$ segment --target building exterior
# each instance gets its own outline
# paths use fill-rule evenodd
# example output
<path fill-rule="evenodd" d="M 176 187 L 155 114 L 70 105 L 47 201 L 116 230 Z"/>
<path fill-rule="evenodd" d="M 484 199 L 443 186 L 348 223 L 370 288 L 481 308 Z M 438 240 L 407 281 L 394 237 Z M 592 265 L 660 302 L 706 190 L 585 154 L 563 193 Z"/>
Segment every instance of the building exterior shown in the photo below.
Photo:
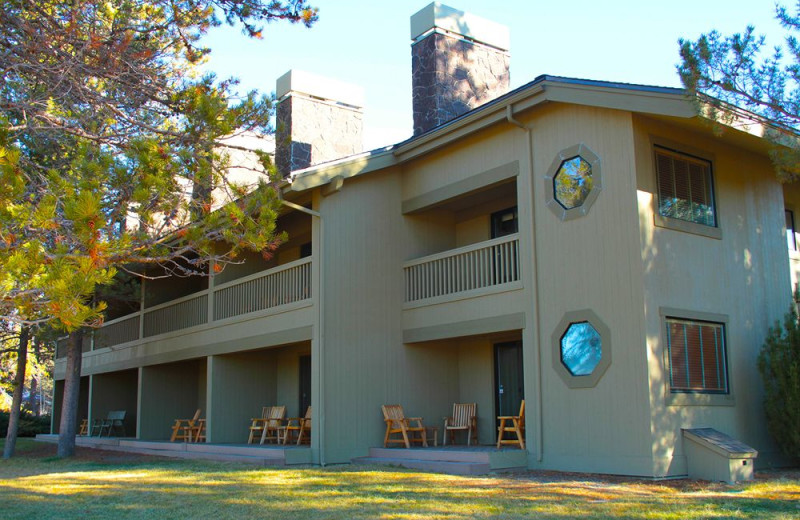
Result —
<path fill-rule="evenodd" d="M 382 404 L 402 403 L 407 412 L 437 426 L 455 402 L 477 402 L 479 439 L 489 445 L 496 439 L 496 416 L 515 413 L 523 396 L 527 405 L 527 467 L 662 477 L 688 474 L 682 429 L 711 427 L 757 448 L 762 466 L 781 462 L 766 429 L 756 357 L 770 326 L 786 312 L 800 268 L 793 218 L 800 209 L 800 191 L 775 179 L 761 123 L 749 120 L 715 133 L 681 90 L 546 76 L 486 102 L 459 82 L 472 85 L 490 69 L 507 84 L 507 38 L 494 25 L 434 3 L 411 19 L 415 64 L 424 52 L 461 53 L 441 74 L 451 89 L 467 92 L 460 101 L 446 100 L 442 106 L 459 108 L 443 119 L 422 119 L 415 137 L 391 147 L 312 165 L 291 174 L 282 187 L 287 207 L 278 224 L 290 238 L 268 263 L 256 255 L 205 280 L 147 280 L 139 311 L 108 321 L 85 346 L 81 417 L 99 417 L 114 409 L 128 410 L 128 431 L 143 440 L 166 440 L 171 422 L 201 407 L 207 420 L 208 443 L 243 443 L 250 419 L 266 405 L 285 404 L 293 417 L 313 405 L 313 429 L 307 460 L 317 464 L 345 463 L 383 442 Z M 441 114 L 415 78 L 415 112 Z M 64 359 L 56 362 L 56 401 L 63 387 Z M 355 103 L 345 103 L 345 109 L 360 117 Z"/>

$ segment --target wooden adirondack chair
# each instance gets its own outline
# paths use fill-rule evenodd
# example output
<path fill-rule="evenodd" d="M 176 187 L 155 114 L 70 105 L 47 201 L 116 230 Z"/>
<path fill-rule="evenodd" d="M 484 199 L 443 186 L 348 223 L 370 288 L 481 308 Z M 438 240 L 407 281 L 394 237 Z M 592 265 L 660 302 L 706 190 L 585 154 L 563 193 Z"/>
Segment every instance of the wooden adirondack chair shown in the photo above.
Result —
<path fill-rule="evenodd" d="M 308 406 L 304 417 L 288 418 L 286 424 L 283 428 L 283 445 L 287 444 L 289 438 L 295 431 L 297 434 L 297 439 L 296 444 L 299 445 L 305 442 L 310 442 L 312 407 Z"/>
<path fill-rule="evenodd" d="M 444 417 L 444 422 L 443 445 L 447 445 L 448 433 L 452 444 L 454 440 L 455 431 L 467 431 L 467 445 L 470 446 L 473 439 L 473 433 L 476 444 L 478 443 L 477 418 L 476 410 L 477 408 L 477 403 L 454 403 L 453 408 L 452 417 Z"/>
<path fill-rule="evenodd" d="M 268 418 L 270 415 L 273 407 L 269 406 L 262 407 L 262 412 L 261 417 L 253 418 L 251 420 L 251 425 L 249 429 L 249 435 L 247 443 L 252 444 L 255 440 L 259 440 L 262 434 Z"/>
<path fill-rule="evenodd" d="M 264 444 L 268 440 L 277 443 L 281 443 L 281 431 L 284 421 L 286 406 L 272 406 L 269 415 L 265 421 L 260 440 L 260 444 Z"/>
<path fill-rule="evenodd" d="M 518 444 L 521 449 L 525 449 L 524 428 L 525 430 L 525 400 L 521 400 L 519 415 L 515 416 L 497 416 L 500 423 L 498 429 L 498 435 L 497 448 L 499 449 L 502 444 Z M 503 439 L 505 432 L 511 432 L 515 434 L 516 439 Z"/>
<path fill-rule="evenodd" d="M 386 426 L 387 424 L 384 442 L 384 447 L 388 447 L 389 444 L 396 443 L 402 443 L 406 448 L 410 448 L 410 444 L 416 442 L 428 447 L 426 431 L 421 417 L 405 417 L 403 409 L 401 405 L 382 405 L 382 409 Z M 396 439 L 391 439 L 390 435 L 400 433 L 402 438 Z M 411 425 L 412 421 L 416 426 Z"/>
<path fill-rule="evenodd" d="M 190 442 L 206 442 L 206 419 L 198 419 L 197 423 L 190 433 Z"/>
<path fill-rule="evenodd" d="M 194 415 L 191 419 L 176 419 L 172 429 L 172 434 L 170 442 L 174 442 L 177 440 L 182 440 L 186 442 L 194 442 L 192 437 L 199 437 L 199 429 L 198 421 L 200 421 L 201 409 L 197 409 Z"/>

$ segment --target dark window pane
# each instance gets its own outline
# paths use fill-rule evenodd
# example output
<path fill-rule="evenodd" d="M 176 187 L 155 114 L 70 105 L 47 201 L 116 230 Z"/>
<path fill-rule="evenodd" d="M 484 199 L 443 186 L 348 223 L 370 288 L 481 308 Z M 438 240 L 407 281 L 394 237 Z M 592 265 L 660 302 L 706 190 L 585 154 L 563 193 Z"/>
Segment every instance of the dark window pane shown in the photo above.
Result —
<path fill-rule="evenodd" d="M 600 335 L 594 327 L 588 322 L 571 323 L 561 338 L 561 361 L 571 374 L 575 376 L 586 376 L 592 373 L 602 358 L 602 340 Z"/>
<path fill-rule="evenodd" d="M 497 238 L 513 234 L 518 232 L 518 220 L 517 207 L 513 207 L 508 209 L 496 212 L 491 215 L 492 234 L 492 238 Z"/>
<path fill-rule="evenodd" d="M 563 161 L 558 169 L 553 181 L 554 189 L 554 197 L 564 209 L 572 209 L 583 205 L 593 186 L 592 168 L 589 162 L 579 156 L 577 156 Z"/>
<path fill-rule="evenodd" d="M 659 213 L 664 217 L 674 218 L 711 226 L 716 226 L 713 187 L 710 162 L 662 149 L 656 149 L 656 163 Z"/>

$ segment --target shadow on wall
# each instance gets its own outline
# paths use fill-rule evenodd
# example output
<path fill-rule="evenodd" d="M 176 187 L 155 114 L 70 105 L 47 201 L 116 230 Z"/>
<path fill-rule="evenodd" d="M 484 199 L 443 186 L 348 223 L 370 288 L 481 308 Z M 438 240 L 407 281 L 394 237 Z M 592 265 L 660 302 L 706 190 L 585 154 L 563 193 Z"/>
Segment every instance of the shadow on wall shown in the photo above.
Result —
<path fill-rule="evenodd" d="M 655 194 L 639 189 L 638 202 L 643 266 L 647 349 L 653 443 L 657 474 L 683 473 L 681 428 L 712 427 L 731 435 L 763 452 L 776 450 L 766 433 L 760 377 L 755 370 L 757 356 L 771 321 L 769 300 L 776 298 L 767 291 L 775 285 L 764 279 L 767 256 L 750 252 L 773 250 L 770 235 L 764 233 L 763 224 L 746 224 L 763 221 L 763 217 L 747 214 L 748 209 L 758 206 L 755 201 L 745 201 L 738 207 L 725 206 L 724 241 L 654 226 Z M 665 326 L 661 308 L 681 309 L 689 313 L 715 313 L 727 316 L 725 335 L 728 388 L 734 399 L 723 405 L 706 405 L 702 406 L 670 405 L 670 370 L 665 343 Z M 752 186 L 740 186 L 741 192 L 754 193 L 751 197 L 761 196 Z"/>

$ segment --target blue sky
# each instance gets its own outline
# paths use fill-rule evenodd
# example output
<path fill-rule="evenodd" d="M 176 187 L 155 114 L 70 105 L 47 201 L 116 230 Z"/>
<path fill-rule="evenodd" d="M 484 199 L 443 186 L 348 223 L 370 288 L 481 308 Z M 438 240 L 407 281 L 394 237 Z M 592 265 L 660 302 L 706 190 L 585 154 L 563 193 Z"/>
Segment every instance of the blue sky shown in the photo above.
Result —
<path fill-rule="evenodd" d="M 664 86 L 681 86 L 674 68 L 678 62 L 678 38 L 696 39 L 700 34 L 716 29 L 725 35 L 743 31 L 748 24 L 755 25 L 758 32 L 766 34 L 770 46 L 782 44 L 783 32 L 774 18 L 774 2 L 770 0 L 671 0 L 665 3 L 642 0 L 527 0 L 503 3 L 472 0 L 449 0 L 441 3 L 508 26 L 511 34 L 511 87 L 515 88 L 543 74 Z M 257 89 L 263 92 L 274 92 L 276 79 L 290 69 L 298 69 L 362 86 L 365 90 L 364 140 L 366 150 L 402 141 L 411 135 L 410 16 L 430 3 L 425 0 L 412 1 L 316 0 L 311 3 L 320 8 L 320 20 L 312 29 L 279 23 L 268 25 L 261 40 L 250 40 L 233 27 L 217 28 L 204 40 L 213 50 L 207 67 L 223 78 L 238 77 L 243 90 Z"/>

